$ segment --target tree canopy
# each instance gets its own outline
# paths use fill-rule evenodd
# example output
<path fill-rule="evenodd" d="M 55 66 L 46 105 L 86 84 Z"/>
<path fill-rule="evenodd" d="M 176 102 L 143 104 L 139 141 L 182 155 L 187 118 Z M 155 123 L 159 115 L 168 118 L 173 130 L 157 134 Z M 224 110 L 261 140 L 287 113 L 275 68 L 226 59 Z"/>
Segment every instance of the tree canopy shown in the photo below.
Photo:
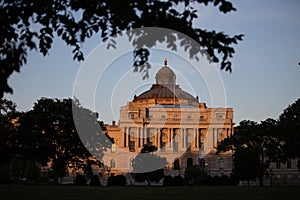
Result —
<path fill-rule="evenodd" d="M 287 107 L 280 116 L 278 120 L 276 120 L 269 118 L 259 123 L 253 122 L 255 121 L 245 120 L 241 121 L 235 130 L 235 134 L 229 138 L 225 138 L 218 146 L 218 152 L 232 150 L 234 151 L 233 159 L 234 159 L 233 173 L 241 180 L 253 180 L 258 177 L 261 185 L 263 182 L 264 175 L 268 175 L 271 169 L 269 164 L 272 162 L 281 162 L 283 163 L 290 159 L 294 159 L 300 156 L 300 136 L 299 132 L 300 128 L 300 99 L 297 99 L 295 102 Z"/>
<path fill-rule="evenodd" d="M 172 0 L 168 1 L 148 0 L 147 1 L 127 0 L 118 1 L 114 0 L 48 0 L 42 1 L 8 0 L 3 0 L 0 4 L 0 27 L 1 32 L 0 37 L 0 64 L 1 68 L 0 77 L 0 95 L 2 99 L 4 93 L 12 93 L 12 88 L 8 85 L 7 80 L 13 72 L 20 72 L 20 68 L 26 64 L 28 52 L 36 49 L 44 56 L 48 54 L 53 44 L 53 40 L 57 38 L 61 39 L 66 45 L 71 46 L 74 60 L 80 61 L 84 60 L 84 55 L 81 48 L 86 39 L 98 33 L 102 41 L 107 41 L 109 45 L 116 46 L 113 40 L 113 36 L 122 32 L 145 27 L 163 27 L 183 33 L 200 44 L 201 48 L 196 47 L 192 45 L 190 40 L 182 39 L 180 42 L 180 46 L 190 53 L 191 57 L 196 58 L 205 51 L 210 61 L 220 63 L 221 69 L 232 71 L 230 58 L 234 55 L 234 49 L 232 45 L 236 44 L 242 39 L 242 35 L 238 35 L 230 36 L 222 32 L 206 30 L 195 26 L 195 20 L 198 16 L 196 7 L 199 5 L 206 5 L 211 4 L 218 8 L 220 12 L 227 13 L 236 10 L 230 2 L 226 0 Z M 156 38 L 151 38 L 151 42 L 144 46 L 137 45 L 137 39 L 147 37 L 146 33 L 142 31 L 138 31 L 129 33 L 128 38 L 133 44 L 135 60 L 134 65 L 143 67 L 147 64 L 149 51 L 146 49 L 153 46 L 158 42 L 167 42 L 167 49 L 176 50 L 176 46 L 173 35 L 159 35 L 158 33 Z M 180 5 L 185 8 L 179 9 Z"/>
<path fill-rule="evenodd" d="M 148 185 L 149 186 L 150 186 L 150 182 L 154 182 L 155 180 L 157 182 L 163 178 L 164 178 L 164 169 L 162 168 L 168 164 L 165 158 L 155 154 L 153 152 L 157 151 L 157 147 L 153 145 L 147 144 L 145 144 L 141 150 L 141 153 L 136 156 L 132 161 L 132 165 L 133 171 L 132 171 L 134 179 L 140 182 L 145 181 L 147 181 Z"/>
<path fill-rule="evenodd" d="M 34 166 L 32 163 L 38 163 L 45 167 L 47 163 L 51 163 L 51 172 L 56 183 L 67 173 L 67 169 L 82 169 L 86 172 L 91 171 L 91 164 L 100 164 L 99 161 L 103 155 L 103 151 L 110 147 L 113 141 L 112 138 L 105 136 L 106 134 L 103 128 L 103 123 L 99 122 L 91 110 L 81 107 L 79 103 L 71 99 L 57 99 L 41 98 L 35 104 L 32 110 L 25 112 L 15 112 L 13 102 L 6 100 L 1 100 L 0 109 L 2 113 L 0 117 L 4 119 L 0 121 L 1 125 L 0 146 L 1 158 L 0 166 L 9 163 L 18 167 L 14 174 L 18 177 L 20 170 L 24 172 L 22 176 L 28 171 L 32 171 Z M 88 140 L 80 137 L 75 123 L 82 124 L 86 124 L 82 128 L 90 133 L 83 138 L 92 137 Z M 78 115 L 73 118 L 72 107 Z M 86 142 L 95 146 L 88 146 Z M 96 153 L 95 144 L 98 148 Z M 98 126 L 95 125 L 97 122 Z"/>
<path fill-rule="evenodd" d="M 224 151 L 234 149 L 234 167 L 233 172 L 238 176 L 240 180 L 247 180 L 247 181 L 255 179 L 257 176 L 259 179 L 260 185 L 262 185 L 264 176 L 267 175 L 270 169 L 270 163 L 275 161 L 279 161 L 283 160 L 284 156 L 283 151 L 283 145 L 282 141 L 279 136 L 278 121 L 269 118 L 259 124 L 253 121 L 247 120 L 241 121 L 239 125 L 236 129 L 235 133 L 231 138 L 227 138 L 219 144 L 218 149 L 220 151 Z"/>
<path fill-rule="evenodd" d="M 283 140 L 285 141 L 285 148 L 284 150 L 287 155 L 287 157 L 293 158 L 298 157 L 300 157 L 300 99 L 297 99 L 294 103 L 288 106 L 279 117 L 279 122 L 281 130 L 282 135 L 281 135 Z"/>

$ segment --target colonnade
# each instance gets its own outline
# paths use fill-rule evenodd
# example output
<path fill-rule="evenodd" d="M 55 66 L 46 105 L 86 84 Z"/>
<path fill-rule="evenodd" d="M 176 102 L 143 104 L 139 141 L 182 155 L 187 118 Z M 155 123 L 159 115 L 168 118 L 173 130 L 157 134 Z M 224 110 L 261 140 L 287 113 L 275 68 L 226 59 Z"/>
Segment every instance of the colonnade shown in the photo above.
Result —
<path fill-rule="evenodd" d="M 211 137 L 208 141 L 211 141 L 214 148 L 218 142 L 232 134 L 230 128 L 213 128 L 209 129 L 205 128 L 166 128 L 144 127 L 124 127 L 123 130 L 123 146 L 133 148 L 141 148 L 145 144 L 150 142 L 151 143 L 160 149 L 164 150 L 167 149 L 173 149 L 173 150 L 201 148 L 201 144 L 202 145 L 206 136 Z M 211 134 L 208 133 L 211 132 Z"/>

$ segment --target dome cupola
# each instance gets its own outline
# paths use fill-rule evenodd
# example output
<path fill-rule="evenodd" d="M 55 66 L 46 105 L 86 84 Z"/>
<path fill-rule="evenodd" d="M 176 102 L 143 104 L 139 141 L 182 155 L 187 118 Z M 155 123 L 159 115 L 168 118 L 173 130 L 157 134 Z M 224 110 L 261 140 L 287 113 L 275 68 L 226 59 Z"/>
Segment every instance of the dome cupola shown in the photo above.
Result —
<path fill-rule="evenodd" d="M 167 65 L 167 59 L 164 59 L 164 65 L 157 73 L 155 79 L 156 77 L 156 84 L 163 85 L 175 85 L 176 83 L 176 76 L 172 69 L 170 69 Z"/>

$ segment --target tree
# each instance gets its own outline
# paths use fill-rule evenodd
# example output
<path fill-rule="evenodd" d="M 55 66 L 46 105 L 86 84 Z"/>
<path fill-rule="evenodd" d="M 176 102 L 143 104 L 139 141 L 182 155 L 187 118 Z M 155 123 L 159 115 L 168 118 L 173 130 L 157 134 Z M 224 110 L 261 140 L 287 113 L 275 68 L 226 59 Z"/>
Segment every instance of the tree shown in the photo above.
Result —
<path fill-rule="evenodd" d="M 285 157 L 288 158 L 294 159 L 296 157 L 300 157 L 300 105 L 300 99 L 298 99 L 292 104 L 287 107 L 279 117 L 279 125 L 282 138 L 282 139 L 285 143 L 284 147 Z"/>
<path fill-rule="evenodd" d="M 93 175 L 91 178 L 91 182 L 90 180 L 89 186 L 101 186 L 101 184 L 100 179 L 98 175 Z"/>
<path fill-rule="evenodd" d="M 199 166 L 200 165 L 193 165 L 185 170 L 185 173 L 184 178 L 185 184 L 190 185 L 206 185 L 208 177 L 208 175 L 204 168 Z"/>
<path fill-rule="evenodd" d="M 141 153 L 136 156 L 133 160 L 132 162 L 133 174 L 133 178 L 138 181 L 143 182 L 143 181 L 147 181 L 148 186 L 150 186 L 150 183 L 155 181 L 156 182 L 157 182 L 163 178 L 164 178 L 164 171 L 163 167 L 167 165 L 168 164 L 166 160 L 166 158 L 163 158 L 158 155 L 154 154 L 155 150 L 156 152 L 158 148 L 153 145 L 145 144 L 141 150 Z"/>
<path fill-rule="evenodd" d="M 126 186 L 126 177 L 123 175 L 118 175 L 114 176 L 111 176 L 109 177 L 107 182 L 107 186 Z"/>
<path fill-rule="evenodd" d="M 228 138 L 221 142 L 218 147 L 218 151 L 226 151 L 234 148 L 234 172 L 238 175 L 240 180 L 250 180 L 255 177 L 253 176 L 258 177 L 260 185 L 263 185 L 263 181 L 264 175 L 267 175 L 270 167 L 270 162 L 275 161 L 282 160 L 283 156 L 283 145 L 279 135 L 278 128 L 278 121 L 269 118 L 259 124 L 255 122 L 247 120 L 241 121 L 239 125 L 236 129 L 235 133 L 232 138 Z"/>
<path fill-rule="evenodd" d="M 195 27 L 194 20 L 198 17 L 196 9 L 197 5 L 207 5 L 210 3 L 219 8 L 220 12 L 227 13 L 236 10 L 230 2 L 226 0 L 194 0 L 190 1 L 184 0 L 158 1 L 136 1 L 128 0 L 118 1 L 104 0 L 100 1 L 60 0 L 35 1 L 15 0 L 3 0 L 0 4 L 0 16 L 1 32 L 6 34 L 0 34 L 0 64 L 1 68 L 0 79 L 0 97 L 2 98 L 4 93 L 8 92 L 12 93 L 12 89 L 7 82 L 8 77 L 14 72 L 19 72 L 21 67 L 26 63 L 28 52 L 34 50 L 38 49 L 44 56 L 48 54 L 52 46 L 54 38 L 57 37 L 73 48 L 74 59 L 80 61 L 85 58 L 81 49 L 81 44 L 94 35 L 98 33 L 103 41 L 107 41 L 109 46 L 117 47 L 112 36 L 127 30 L 132 30 L 136 28 L 149 27 L 162 27 L 181 32 L 187 35 L 201 45 L 201 48 L 196 48 L 191 45 L 191 41 L 181 38 L 180 45 L 193 57 L 197 59 L 205 50 L 208 54 L 209 60 L 213 62 L 220 62 L 221 68 L 227 70 L 231 71 L 231 63 L 229 59 L 234 55 L 234 49 L 232 46 L 242 39 L 242 35 L 228 36 L 222 32 L 210 31 Z M 145 46 L 140 46 L 136 45 L 139 38 L 144 39 L 148 36 L 142 30 L 128 34 L 128 38 L 136 49 L 134 53 L 135 59 L 134 66 L 143 68 L 150 65 L 147 63 L 149 51 L 145 48 L 151 48 L 157 42 L 167 42 L 167 48 L 174 50 L 177 48 L 174 42 L 174 35 L 158 35 L 157 38 L 151 38 L 150 42 Z M 178 9 L 181 5 L 185 6 L 183 10 Z"/>
<path fill-rule="evenodd" d="M 81 186 L 86 186 L 87 185 L 87 181 L 84 175 L 82 174 L 77 174 L 74 180 L 74 185 Z"/>
<path fill-rule="evenodd" d="M 14 118 L 16 114 L 16 104 L 9 100 L 5 99 L 0 99 L 0 149 L 1 157 L 0 161 L 0 165 L 7 163 L 12 157 L 13 151 L 14 153 L 14 148 L 13 148 L 15 141 L 14 137 L 15 133 L 15 129 L 14 125 L 12 121 Z"/>
<path fill-rule="evenodd" d="M 57 99 L 53 99 L 41 98 L 34 106 L 33 110 L 27 112 L 24 116 L 20 118 L 19 122 L 21 125 L 19 129 L 20 135 L 28 135 L 21 143 L 29 156 L 32 156 L 41 162 L 51 161 L 53 173 L 56 183 L 59 183 L 59 179 L 65 175 L 68 167 L 76 169 L 83 168 L 87 169 L 92 164 L 91 161 L 95 159 L 79 136 L 74 121 L 80 123 L 87 124 L 82 127 L 87 127 L 87 131 L 91 131 L 87 137 L 93 135 L 96 141 L 98 135 L 105 135 L 99 125 L 97 130 L 94 125 L 99 124 L 92 111 L 81 107 L 71 99 L 65 99 L 61 100 Z M 99 144 L 99 148 L 103 147 L 108 148 L 112 144 L 107 142 L 108 139 L 101 143 L 102 147 Z M 76 118 L 73 120 L 72 106 L 77 108 L 76 112 L 83 115 L 76 115 Z M 94 129 L 88 129 L 91 125 Z M 98 154 L 102 155 L 103 152 Z"/>

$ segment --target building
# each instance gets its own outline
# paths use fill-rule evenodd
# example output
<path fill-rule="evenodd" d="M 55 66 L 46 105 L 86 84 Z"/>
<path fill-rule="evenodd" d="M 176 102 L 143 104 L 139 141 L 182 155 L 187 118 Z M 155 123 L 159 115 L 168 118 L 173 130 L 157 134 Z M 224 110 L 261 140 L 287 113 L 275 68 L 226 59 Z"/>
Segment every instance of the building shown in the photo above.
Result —
<path fill-rule="evenodd" d="M 209 174 L 213 176 L 223 174 L 230 175 L 232 168 L 232 152 L 225 152 L 216 156 L 216 147 L 218 142 L 233 134 L 233 108 L 209 108 L 204 102 L 200 102 L 198 96 L 195 97 L 183 90 L 176 82 L 176 75 L 168 65 L 165 58 L 164 65 L 156 74 L 156 83 L 148 90 L 138 95 L 135 95 L 132 101 L 121 107 L 120 112 L 120 119 L 118 125 L 114 122 L 110 125 L 105 125 L 109 135 L 114 138 L 115 143 L 110 151 L 106 153 L 103 159 L 104 163 L 109 166 L 109 172 L 115 174 L 132 172 L 131 161 L 140 151 L 144 144 L 150 143 L 158 148 L 157 152 L 159 155 L 167 158 L 168 165 L 164 167 L 165 174 L 176 175 L 180 174 L 183 175 L 186 168 L 195 164 L 199 164 L 204 166 Z"/>

